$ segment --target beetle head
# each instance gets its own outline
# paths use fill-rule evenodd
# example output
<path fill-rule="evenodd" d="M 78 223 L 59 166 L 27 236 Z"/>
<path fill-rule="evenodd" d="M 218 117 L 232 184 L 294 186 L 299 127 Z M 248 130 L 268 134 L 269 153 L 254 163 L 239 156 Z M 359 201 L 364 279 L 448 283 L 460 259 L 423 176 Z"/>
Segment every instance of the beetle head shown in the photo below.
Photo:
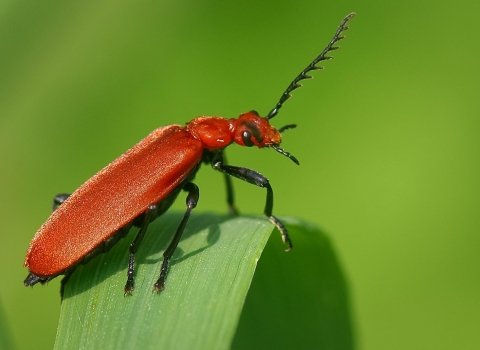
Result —
<path fill-rule="evenodd" d="M 267 118 L 260 117 L 256 111 L 251 111 L 240 115 L 239 118 L 230 120 L 230 129 L 232 132 L 234 142 L 242 146 L 250 147 L 254 146 L 260 148 L 267 147 L 271 147 L 278 152 L 289 158 L 297 164 L 299 164 L 298 160 L 293 156 L 279 147 L 282 137 L 281 133 L 288 129 L 296 127 L 296 125 L 287 125 L 277 130 L 272 126 L 270 124 Z"/>

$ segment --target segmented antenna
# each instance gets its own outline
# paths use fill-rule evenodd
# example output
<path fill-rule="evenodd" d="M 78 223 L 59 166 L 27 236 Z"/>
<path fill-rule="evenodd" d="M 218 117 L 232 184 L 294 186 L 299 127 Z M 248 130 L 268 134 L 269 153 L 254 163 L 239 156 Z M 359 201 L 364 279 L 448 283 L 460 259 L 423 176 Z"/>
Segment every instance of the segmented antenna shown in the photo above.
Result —
<path fill-rule="evenodd" d="M 285 91 L 282 95 L 279 101 L 273 109 L 269 113 L 265 118 L 270 119 L 276 116 L 283 103 L 291 97 L 291 92 L 298 88 L 302 86 L 299 82 L 304 79 L 309 79 L 313 77 L 306 74 L 309 72 L 315 70 L 320 70 L 324 68 L 323 66 L 316 66 L 317 63 L 326 60 L 332 59 L 333 57 L 325 55 L 329 52 L 340 48 L 337 46 L 333 46 L 335 43 L 345 38 L 345 36 L 339 36 L 342 32 L 350 28 L 346 23 L 355 16 L 355 13 L 351 13 L 343 19 L 334 36 L 326 47 L 317 58 L 316 58 L 293 80 Z"/>

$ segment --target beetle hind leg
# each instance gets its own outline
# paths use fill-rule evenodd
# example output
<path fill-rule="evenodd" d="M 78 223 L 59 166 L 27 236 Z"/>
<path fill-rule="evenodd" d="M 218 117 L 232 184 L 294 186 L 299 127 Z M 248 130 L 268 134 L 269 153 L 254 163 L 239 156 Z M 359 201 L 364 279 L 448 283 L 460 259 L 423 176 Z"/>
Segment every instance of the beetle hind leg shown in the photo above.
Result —
<path fill-rule="evenodd" d="M 28 287 L 31 286 L 33 287 L 35 284 L 39 283 L 43 285 L 44 284 L 52 279 L 53 278 L 43 278 L 38 276 L 31 272 L 30 271 L 28 275 L 25 279 L 24 282 L 24 286 Z"/>
<path fill-rule="evenodd" d="M 52 205 L 52 211 L 55 211 L 63 202 L 67 200 L 70 195 L 71 194 L 62 193 L 60 194 L 58 194 L 54 197 Z"/>
<path fill-rule="evenodd" d="M 198 202 L 199 198 L 199 189 L 194 183 L 188 182 L 183 189 L 188 192 L 186 202 L 187 208 L 181 222 L 177 229 L 171 242 L 165 251 L 163 255 L 164 258 L 161 267 L 160 275 L 157 281 L 154 285 L 154 291 L 158 292 L 164 289 L 170 260 L 180 240 L 183 233 L 191 212 L 196 206 Z"/>
<path fill-rule="evenodd" d="M 157 204 L 151 204 L 143 215 L 143 221 L 140 226 L 140 230 L 132 243 L 131 243 L 129 248 L 130 252 L 128 268 L 127 273 L 127 281 L 124 288 L 124 295 L 131 294 L 135 287 L 134 274 L 135 276 L 135 254 L 144 237 L 147 230 L 149 224 L 155 216 L 157 211 Z"/>

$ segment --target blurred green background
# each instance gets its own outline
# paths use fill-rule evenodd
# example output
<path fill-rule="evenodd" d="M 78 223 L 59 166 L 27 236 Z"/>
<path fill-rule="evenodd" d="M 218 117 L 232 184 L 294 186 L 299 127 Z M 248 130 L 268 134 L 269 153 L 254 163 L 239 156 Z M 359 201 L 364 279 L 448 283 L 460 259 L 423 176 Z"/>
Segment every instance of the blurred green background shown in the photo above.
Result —
<path fill-rule="evenodd" d="M 283 147 L 301 160 L 300 168 L 272 150 L 245 149 L 234 146 L 228 149 L 229 163 L 256 169 L 269 178 L 276 194 L 275 214 L 301 217 L 322 227 L 331 237 L 349 281 L 359 349 L 478 349 L 480 345 L 480 295 L 479 174 L 480 126 L 479 71 L 480 39 L 479 3 L 475 1 L 376 1 L 334 2 L 308 0 L 292 1 L 123 1 L 44 2 L 7 0 L 0 3 L 0 220 L 3 225 L 0 248 L 0 302 L 18 348 L 50 349 L 53 345 L 59 311 L 59 280 L 29 290 L 21 284 L 28 271 L 22 268 L 25 251 L 36 230 L 49 215 L 52 195 L 71 191 L 158 126 L 176 123 L 182 124 L 199 115 L 236 116 L 253 108 L 266 115 L 293 77 L 325 47 L 344 15 L 357 11 L 340 51 L 304 88 L 297 90 L 272 123 L 278 127 L 295 122 L 300 127 L 285 134 Z M 196 179 L 202 193 L 198 211 L 226 212 L 221 176 L 205 166 Z M 239 209 L 248 213 L 262 213 L 265 191 L 235 181 Z M 184 210 L 180 199 L 173 209 Z"/>

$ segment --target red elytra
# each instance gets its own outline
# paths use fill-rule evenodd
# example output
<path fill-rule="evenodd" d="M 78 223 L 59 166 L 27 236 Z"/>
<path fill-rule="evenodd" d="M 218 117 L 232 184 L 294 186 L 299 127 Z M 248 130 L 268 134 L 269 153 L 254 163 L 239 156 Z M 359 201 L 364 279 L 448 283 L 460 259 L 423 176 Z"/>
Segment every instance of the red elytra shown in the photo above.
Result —
<path fill-rule="evenodd" d="M 33 239 L 26 257 L 25 264 L 33 274 L 43 278 L 51 276 L 67 269 L 83 258 L 85 254 L 94 250 L 97 245 L 146 210 L 151 203 L 157 203 L 175 188 L 191 171 L 201 158 L 203 147 L 202 142 L 194 138 L 179 125 L 172 125 L 155 130 L 135 146 L 91 178 L 71 195 L 50 217 L 40 228 Z M 183 145 L 180 149 L 177 144 Z"/>
<path fill-rule="evenodd" d="M 318 62 L 329 59 L 325 54 L 338 48 L 332 45 L 345 37 L 339 35 L 347 28 L 346 23 L 353 17 L 353 13 L 344 18 L 331 41 L 318 57 L 312 62 L 294 79 L 275 106 L 266 117 L 261 117 L 254 111 L 244 113 L 238 118 L 227 119 L 220 117 L 197 117 L 184 126 L 174 125 L 158 128 L 132 148 L 92 177 L 71 195 L 58 195 L 54 202 L 58 207 L 36 233 L 28 249 L 24 266 L 28 267 L 29 274 L 23 283 L 28 287 L 38 283 L 44 283 L 61 274 L 70 275 L 78 264 L 87 262 L 96 255 L 111 248 L 119 239 L 125 236 L 133 225 L 141 227 L 130 247 L 130 257 L 124 294 L 132 293 L 134 286 L 134 276 L 135 254 L 145 234 L 149 223 L 169 208 L 181 190 L 187 191 L 187 209 L 170 245 L 165 251 L 159 278 L 153 287 L 158 291 L 164 288 L 169 261 L 180 239 L 192 209 L 196 206 L 199 198 L 198 187 L 192 181 L 202 162 L 211 163 L 213 168 L 224 173 L 227 183 L 227 199 L 231 213 L 237 213 L 233 203 L 233 191 L 229 176 L 233 176 L 258 186 L 266 188 L 267 196 L 264 213 L 279 229 L 288 252 L 292 245 L 286 227 L 272 214 L 273 204 L 273 191 L 267 179 L 256 171 L 245 168 L 226 165 L 223 160 L 223 149 L 234 142 L 241 146 L 271 147 L 298 164 L 297 159 L 279 147 L 282 132 L 296 125 L 288 125 L 276 130 L 269 122 L 278 112 L 293 90 L 301 86 L 298 82 L 311 77 L 305 73 L 324 67 L 316 66 Z"/>

